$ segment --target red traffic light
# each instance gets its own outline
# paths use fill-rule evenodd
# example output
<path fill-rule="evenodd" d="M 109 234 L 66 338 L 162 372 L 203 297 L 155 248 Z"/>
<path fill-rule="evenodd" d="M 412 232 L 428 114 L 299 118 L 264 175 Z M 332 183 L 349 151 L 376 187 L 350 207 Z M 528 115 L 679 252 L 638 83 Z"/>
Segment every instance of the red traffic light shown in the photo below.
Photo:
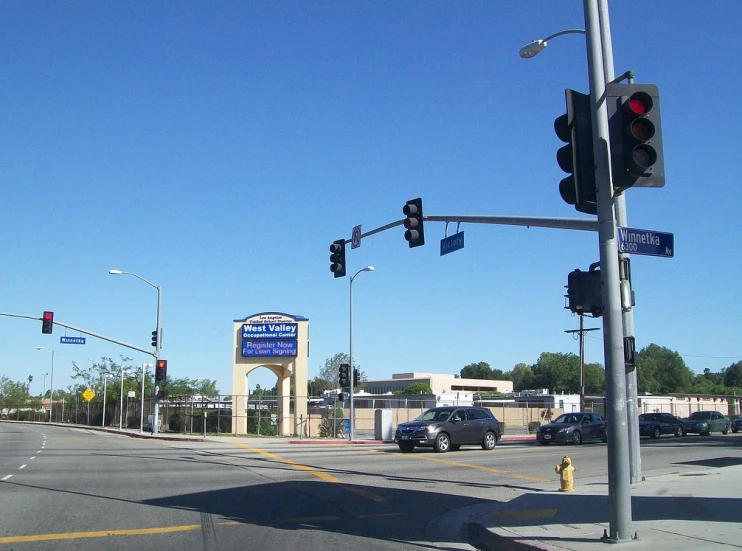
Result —
<path fill-rule="evenodd" d="M 159 382 L 160 381 L 164 381 L 167 377 L 167 360 L 157 360 L 156 364 L 155 375 L 155 380 Z"/>
<path fill-rule="evenodd" d="M 42 334 L 51 334 L 53 330 L 53 320 L 54 314 L 50 311 L 44 311 L 42 318 Z"/>

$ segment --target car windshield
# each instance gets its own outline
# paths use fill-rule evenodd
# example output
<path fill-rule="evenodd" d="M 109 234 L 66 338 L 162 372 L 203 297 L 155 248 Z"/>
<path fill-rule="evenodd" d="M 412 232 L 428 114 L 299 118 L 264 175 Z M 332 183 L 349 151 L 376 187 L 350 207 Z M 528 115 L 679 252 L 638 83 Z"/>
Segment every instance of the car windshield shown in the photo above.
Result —
<path fill-rule="evenodd" d="M 556 418 L 553 422 L 556 423 L 579 423 L 583 417 L 578 415 L 573 414 L 562 414 Z"/>
<path fill-rule="evenodd" d="M 692 413 L 689 417 L 689 419 L 707 419 L 708 417 L 708 413 L 706 412 L 699 411 Z"/>
<path fill-rule="evenodd" d="M 419 416 L 414 420 L 418 421 L 446 421 L 452 413 L 452 410 L 441 410 L 433 409 L 425 412 Z"/>

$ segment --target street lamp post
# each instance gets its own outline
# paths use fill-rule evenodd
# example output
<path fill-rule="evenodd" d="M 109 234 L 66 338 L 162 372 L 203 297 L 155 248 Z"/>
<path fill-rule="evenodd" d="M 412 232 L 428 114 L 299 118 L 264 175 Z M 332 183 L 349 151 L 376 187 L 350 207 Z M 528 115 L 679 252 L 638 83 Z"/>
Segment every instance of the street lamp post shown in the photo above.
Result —
<path fill-rule="evenodd" d="M 107 378 L 112 374 L 108 372 L 104 372 L 103 375 L 104 380 L 103 399 L 102 423 L 101 426 L 105 428 L 106 401 L 107 381 Z"/>
<path fill-rule="evenodd" d="M 122 430 L 123 426 L 123 389 L 124 375 L 129 375 L 129 370 L 122 367 L 120 370 L 120 413 L 119 426 L 119 430 Z"/>
<path fill-rule="evenodd" d="M 607 0 L 583 0 L 585 31 L 574 30 L 557 33 L 549 38 L 562 34 L 584 32 L 586 39 L 595 167 L 600 262 L 604 311 L 603 316 L 604 351 L 606 370 L 606 411 L 611 427 L 608 435 L 609 509 L 609 532 L 604 539 L 615 542 L 629 541 L 632 537 L 631 499 L 630 490 L 632 465 L 639 450 L 632 450 L 629 427 L 631 410 L 627 410 L 627 390 L 628 374 L 625 369 L 623 336 L 633 329 L 633 318 L 627 323 L 626 309 L 622 312 L 619 270 L 619 260 L 616 233 L 617 221 L 625 222 L 625 205 L 621 195 L 614 195 L 610 171 L 609 134 L 605 93 L 606 83 L 613 80 L 612 48 L 608 20 Z M 547 39 L 533 42 L 521 49 L 520 57 L 528 58 L 542 51 Z"/>
<path fill-rule="evenodd" d="M 50 382 L 50 394 L 49 417 L 49 422 L 52 422 L 53 393 L 53 382 L 54 360 L 54 349 L 50 349 L 51 351 L 51 359 Z M 37 350 L 41 350 L 46 348 L 43 346 L 36 346 Z M 45 381 L 44 383 L 44 394 L 45 392 Z"/>
<path fill-rule="evenodd" d="M 160 357 L 161 341 L 161 303 L 162 287 L 151 282 L 135 273 L 127 272 L 115 269 L 110 269 L 108 274 L 115 275 L 130 275 L 137 278 L 156 289 L 157 293 L 156 331 L 156 343 L 154 356 L 157 361 Z M 159 404 L 157 395 L 159 388 L 155 379 L 155 385 L 153 398 L 154 404 L 152 434 L 157 434 L 159 431 L 158 423 L 159 415 Z"/>
<path fill-rule="evenodd" d="M 144 404 L 145 382 L 146 368 L 151 368 L 153 364 L 147 363 L 143 363 L 141 369 L 141 385 L 140 408 L 140 433 L 144 433 L 143 432 L 144 423 L 143 425 L 144 416 Z"/>
<path fill-rule="evenodd" d="M 354 411 L 354 380 L 355 368 L 353 358 L 353 280 L 362 272 L 367 272 L 374 271 L 374 266 L 368 266 L 357 271 L 354 275 L 350 277 L 349 290 L 349 365 L 350 363 L 349 374 L 350 387 L 349 398 L 350 407 L 349 416 L 349 440 L 353 442 L 355 434 Z"/>

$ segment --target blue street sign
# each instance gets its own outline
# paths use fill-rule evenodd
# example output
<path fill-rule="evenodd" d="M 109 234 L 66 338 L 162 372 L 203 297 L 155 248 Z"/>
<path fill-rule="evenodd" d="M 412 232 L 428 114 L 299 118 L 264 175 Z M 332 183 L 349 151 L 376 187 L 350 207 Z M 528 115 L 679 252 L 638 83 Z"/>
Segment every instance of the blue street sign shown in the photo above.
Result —
<path fill-rule="evenodd" d="M 674 234 L 638 229 L 618 227 L 618 248 L 620 253 L 644 255 L 657 256 L 670 258 L 674 256 Z"/>
<path fill-rule="evenodd" d="M 86 339 L 83 337 L 69 337 L 64 336 L 60 337 L 60 343 L 63 344 L 79 344 L 83 345 L 86 343 Z"/>
<path fill-rule="evenodd" d="M 464 248 L 464 232 L 462 231 L 447 237 L 443 238 L 440 243 L 440 256 L 459 250 Z"/>

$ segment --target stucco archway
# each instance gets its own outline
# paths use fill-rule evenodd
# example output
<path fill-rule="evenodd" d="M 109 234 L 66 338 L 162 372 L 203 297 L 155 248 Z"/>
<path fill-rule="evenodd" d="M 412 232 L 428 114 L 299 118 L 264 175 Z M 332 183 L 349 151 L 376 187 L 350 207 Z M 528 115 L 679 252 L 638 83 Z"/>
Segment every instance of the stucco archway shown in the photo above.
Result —
<path fill-rule="evenodd" d="M 232 430 L 233 434 L 243 434 L 247 433 L 248 377 L 250 372 L 261 367 L 267 368 L 277 376 L 278 402 L 278 434 L 284 436 L 298 436 L 305 431 L 297 420 L 307 418 L 307 400 L 306 393 L 308 378 L 309 337 L 308 318 L 277 312 L 264 312 L 233 321 L 233 379 Z M 294 377 L 296 396 L 293 416 L 290 409 L 290 383 L 292 374 Z"/>

